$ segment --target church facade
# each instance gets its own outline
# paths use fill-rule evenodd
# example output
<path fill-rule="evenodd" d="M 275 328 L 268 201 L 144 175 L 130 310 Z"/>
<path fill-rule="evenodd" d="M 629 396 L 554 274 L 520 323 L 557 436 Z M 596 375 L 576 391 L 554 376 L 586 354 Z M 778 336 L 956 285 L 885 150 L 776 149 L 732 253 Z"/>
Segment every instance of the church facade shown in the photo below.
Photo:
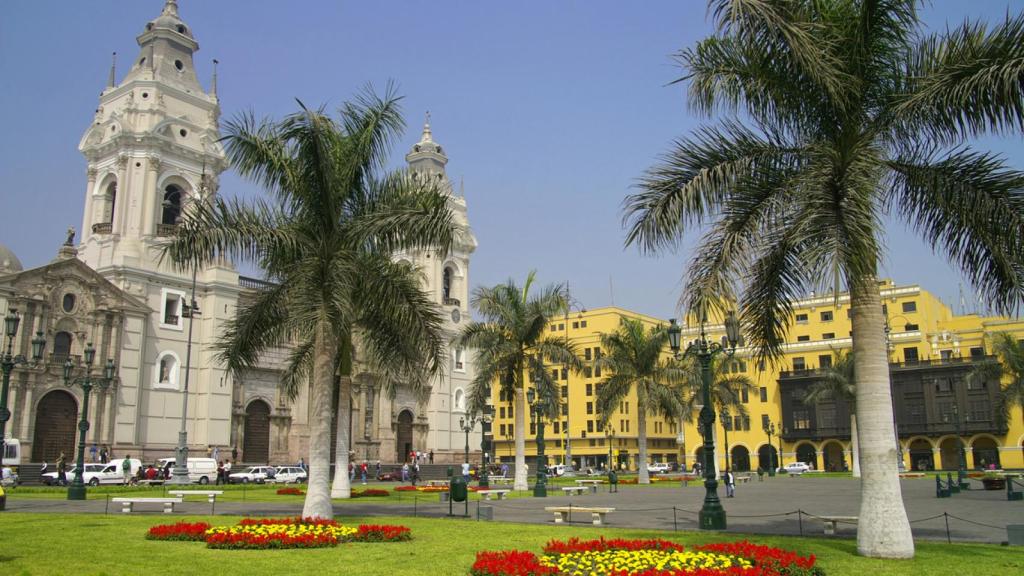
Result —
<path fill-rule="evenodd" d="M 206 200 L 218 193 L 219 175 L 228 168 L 219 133 L 220 106 L 215 74 L 207 91 L 197 79 L 192 58 L 200 47 L 173 0 L 167 0 L 160 15 L 136 38 L 141 49 L 120 83 L 113 68 L 93 120 L 78 146 L 87 162 L 81 241 L 76 245 L 70 236 L 53 263 L 24 271 L 16 257 L 0 245 L 0 314 L 16 309 L 22 320 L 14 351 L 29 356 L 31 338 L 40 331 L 48 342 L 42 363 L 17 367 L 12 378 L 7 438 L 19 438 L 25 458 L 33 462 L 53 461 L 61 451 L 72 457 L 82 390 L 63 386 L 61 367 L 67 359 L 81 366 L 83 349 L 92 343 L 98 363 L 111 359 L 117 367 L 115 379 L 90 397 L 88 445 L 109 446 L 115 455 L 133 454 L 148 460 L 173 455 L 184 410 L 189 452 L 203 454 L 216 448 L 223 459 L 233 454 L 239 463 L 291 463 L 308 454 L 309 397 L 304 390 L 291 401 L 277 387 L 288 349 L 269 351 L 258 369 L 233 374 L 215 359 L 214 345 L 226 320 L 234 316 L 238 302 L 266 285 L 262 280 L 244 277 L 226 260 L 198 270 L 180 270 L 161 257 L 160 243 L 172 234 L 190 202 Z M 467 352 L 453 348 L 446 373 L 418 394 L 402 383 L 382 387 L 360 364 L 357 344 L 351 403 L 351 453 L 355 460 L 401 462 L 410 451 L 432 452 L 437 462 L 460 461 L 465 438 L 458 419 L 465 415 L 466 391 L 473 374 Z M 469 232 L 447 253 L 431 250 L 394 256 L 419 266 L 425 286 L 445 312 L 451 337 L 468 318 L 469 264 L 477 242 Z M 465 199 L 453 189 L 445 171 L 448 156 L 433 139 L 428 119 L 420 139 L 405 158 L 416 177 L 436 179 L 446 190 L 457 222 L 469 231 Z"/>

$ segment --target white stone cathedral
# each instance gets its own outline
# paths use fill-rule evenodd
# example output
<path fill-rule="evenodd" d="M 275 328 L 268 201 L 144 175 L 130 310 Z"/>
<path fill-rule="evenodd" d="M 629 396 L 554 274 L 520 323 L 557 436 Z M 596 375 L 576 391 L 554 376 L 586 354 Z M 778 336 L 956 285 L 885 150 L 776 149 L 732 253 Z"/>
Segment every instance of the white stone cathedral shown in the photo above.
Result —
<path fill-rule="evenodd" d="M 193 56 L 199 47 L 191 28 L 180 18 L 176 0 L 166 0 L 162 13 L 136 38 L 141 49 L 124 78 L 118 84 L 113 67 L 94 119 L 78 146 L 88 163 L 81 241 L 76 247 L 70 236 L 53 263 L 23 271 L 16 257 L 0 244 L 0 314 L 16 308 L 22 320 L 14 351 L 29 356 L 31 338 L 40 331 L 47 340 L 44 362 L 14 369 L 6 437 L 19 439 L 27 462 L 53 461 L 62 450 L 72 458 L 83 391 L 63 386 L 60 369 L 67 358 L 80 365 L 85 346 L 92 343 L 99 363 L 112 358 L 118 374 L 110 386 L 92 393 L 87 444 L 110 448 L 115 455 L 139 455 L 146 461 L 173 454 L 182 420 L 182 400 L 187 397 L 186 431 L 191 454 L 216 450 L 220 457 L 247 463 L 292 463 L 308 454 L 308 396 L 304 390 L 291 402 L 277 387 L 288 350 L 268 352 L 260 369 L 230 374 L 215 358 L 213 345 L 239 302 L 264 285 L 260 280 L 241 277 L 229 261 L 197 270 L 178 270 L 162 259 L 157 245 L 171 233 L 189 203 L 218 193 L 219 174 L 229 167 L 219 142 L 219 106 L 215 75 L 207 92 L 196 77 Z M 357 346 L 351 405 L 353 459 L 399 463 L 412 451 L 432 454 L 436 463 L 461 461 L 466 436 L 460 426 L 473 367 L 465 351 L 453 348 L 446 373 L 417 394 L 399 382 L 385 391 L 359 367 Z M 428 117 L 421 139 L 405 157 L 417 177 L 436 179 L 447 191 L 456 220 L 467 232 L 447 254 L 431 250 L 394 255 L 421 268 L 425 287 L 448 314 L 447 330 L 452 337 L 468 318 L 469 264 L 477 243 L 469 229 L 465 199 L 454 191 L 445 171 L 448 156 L 432 138 Z M 470 449 L 478 454 L 482 437 L 478 427 L 471 436 Z"/>

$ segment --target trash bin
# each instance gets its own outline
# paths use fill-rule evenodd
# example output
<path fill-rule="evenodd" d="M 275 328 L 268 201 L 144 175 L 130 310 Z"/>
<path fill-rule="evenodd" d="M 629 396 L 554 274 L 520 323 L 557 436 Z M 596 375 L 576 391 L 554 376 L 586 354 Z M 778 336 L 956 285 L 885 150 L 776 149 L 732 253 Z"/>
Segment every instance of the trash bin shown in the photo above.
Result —
<path fill-rule="evenodd" d="M 1011 525 L 1007 525 L 1008 544 L 1014 546 L 1024 546 L 1024 524 Z"/>
<path fill-rule="evenodd" d="M 467 498 L 467 485 L 465 479 L 460 476 L 454 476 L 450 482 L 450 489 L 449 491 L 452 501 L 457 502 L 464 502 Z"/>

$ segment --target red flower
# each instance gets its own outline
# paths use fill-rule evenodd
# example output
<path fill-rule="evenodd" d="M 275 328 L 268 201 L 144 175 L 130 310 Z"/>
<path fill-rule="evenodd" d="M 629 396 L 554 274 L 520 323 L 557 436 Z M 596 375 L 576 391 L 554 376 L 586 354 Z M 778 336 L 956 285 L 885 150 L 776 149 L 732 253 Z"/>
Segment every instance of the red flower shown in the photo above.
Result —
<path fill-rule="evenodd" d="M 406 541 L 411 540 L 411 531 L 408 527 L 393 525 L 367 525 L 363 524 L 358 526 L 358 533 L 352 537 L 352 541 L 367 542 L 385 542 Z"/>
<path fill-rule="evenodd" d="M 209 524 L 204 522 L 192 523 L 178 522 L 178 523 L 167 525 L 159 525 L 151 527 L 146 536 L 147 539 L 158 540 L 202 541 L 206 531 L 210 528 Z"/>
<path fill-rule="evenodd" d="M 285 488 L 279 488 L 276 492 L 277 495 L 295 495 L 300 496 L 305 494 L 301 489 L 292 487 L 287 487 Z"/>
<path fill-rule="evenodd" d="M 512 550 L 508 551 L 491 552 L 487 551 L 477 553 L 476 560 L 470 571 L 471 576 L 540 576 L 557 574 L 557 569 L 541 565 L 536 555 L 531 552 Z"/>
<path fill-rule="evenodd" d="M 362 491 L 353 490 L 351 493 L 351 498 L 372 497 L 386 497 L 391 494 L 387 490 L 377 489 L 367 489 Z"/>
<path fill-rule="evenodd" d="M 281 518 L 277 519 L 271 518 L 245 518 L 239 521 L 238 526 L 259 525 L 272 525 L 276 524 L 297 525 L 325 525 L 336 526 L 337 522 L 332 519 L 308 518 L 297 517 L 293 518 Z"/>

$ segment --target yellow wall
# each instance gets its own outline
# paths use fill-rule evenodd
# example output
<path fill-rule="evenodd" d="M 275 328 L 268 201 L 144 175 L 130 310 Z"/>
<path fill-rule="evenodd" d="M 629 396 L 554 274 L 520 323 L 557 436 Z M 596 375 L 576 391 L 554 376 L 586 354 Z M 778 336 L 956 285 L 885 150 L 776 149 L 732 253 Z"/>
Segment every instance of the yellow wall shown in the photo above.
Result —
<path fill-rule="evenodd" d="M 746 349 L 737 350 L 736 358 L 743 361 L 745 372 L 759 388 L 764 388 L 765 402 L 757 392 L 748 398 L 749 430 L 730 430 L 727 437 L 731 448 L 742 446 L 748 451 L 751 468 L 758 467 L 758 450 L 769 441 L 761 426 L 765 415 L 781 429 L 779 372 L 803 368 L 820 368 L 820 357 L 851 346 L 848 294 L 809 297 L 794 303 L 794 320 L 790 327 L 782 362 L 761 368 Z M 992 353 L 984 337 L 1004 330 L 1024 339 L 1024 320 L 970 315 L 957 316 L 935 296 L 915 285 L 899 286 L 885 280 L 880 288 L 890 329 L 890 361 L 904 362 L 916 352 L 918 361 L 938 361 L 945 357 L 970 359 L 971 348 L 983 348 L 986 354 Z M 559 379 L 559 383 L 568 387 L 573 460 L 578 467 L 585 456 L 589 465 L 607 458 L 608 446 L 595 409 L 588 415 L 587 404 L 595 402 L 595 394 L 587 395 L 586 385 L 599 383 L 600 377 L 569 374 L 568 381 Z M 553 320 L 547 335 L 570 339 L 580 352 L 599 346 L 599 334 L 615 331 L 621 315 L 640 319 L 649 325 L 668 322 L 614 307 L 606 307 Z M 648 417 L 648 451 L 650 460 L 682 462 L 684 445 L 687 465 L 692 467 L 700 441 L 695 424 L 686 424 L 681 437 L 674 423 L 658 417 Z M 976 467 L 970 448 L 976 441 L 988 436 L 999 445 L 1002 468 L 1024 468 L 1024 430 L 1020 406 L 1012 410 L 1007 435 L 977 434 L 966 437 L 968 467 Z M 636 467 L 636 398 L 630 394 L 627 411 L 613 413 L 611 421 L 616 429 L 612 449 L 628 451 L 630 466 Z M 493 398 L 497 417 L 494 423 L 495 457 L 511 460 L 513 420 L 508 415 L 508 403 L 500 401 L 496 389 Z M 546 429 L 548 462 L 563 461 L 565 434 L 561 424 L 555 435 L 549 422 Z M 924 440 L 932 445 L 938 466 L 940 447 L 948 437 L 900 437 L 906 467 L 910 469 L 909 443 Z M 849 464 L 849 440 L 826 439 L 819 441 L 800 440 L 813 446 L 817 454 L 816 468 L 823 466 L 822 452 L 830 442 L 840 445 Z M 782 463 L 796 460 L 796 444 L 783 442 Z M 683 325 L 683 343 L 695 339 L 699 328 L 692 322 Z M 716 421 L 718 444 L 716 452 L 723 467 L 724 463 L 722 422 Z M 725 332 L 720 324 L 708 326 L 710 339 L 718 339 Z M 535 455 L 535 436 L 528 435 L 527 455 Z M 772 445 L 779 447 L 779 439 L 772 437 Z M 592 431 L 587 431 L 587 422 L 592 422 Z M 505 418 L 499 417 L 505 406 Z"/>

